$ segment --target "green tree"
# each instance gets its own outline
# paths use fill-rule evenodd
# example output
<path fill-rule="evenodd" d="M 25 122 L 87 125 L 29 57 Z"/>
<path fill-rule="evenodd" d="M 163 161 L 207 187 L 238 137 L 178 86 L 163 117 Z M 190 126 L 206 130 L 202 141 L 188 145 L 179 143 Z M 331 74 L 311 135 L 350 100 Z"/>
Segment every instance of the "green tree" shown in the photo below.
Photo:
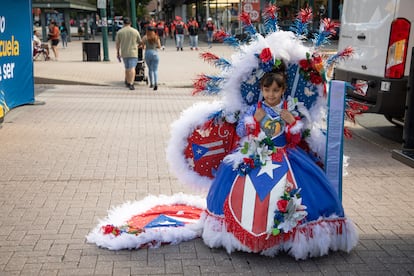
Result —
<path fill-rule="evenodd" d="M 130 15 L 130 8 L 131 6 L 130 1 L 135 1 L 136 5 L 135 5 L 137 10 L 136 13 L 138 18 L 143 18 L 147 13 L 146 7 L 149 3 L 152 0 L 113 0 L 114 12 L 115 15 L 120 15 L 125 16 Z M 87 2 L 91 4 L 96 6 L 97 2 L 97 0 L 87 0 Z M 110 15 L 109 4 L 110 0 L 106 0 L 107 2 L 107 10 L 109 15 Z"/>

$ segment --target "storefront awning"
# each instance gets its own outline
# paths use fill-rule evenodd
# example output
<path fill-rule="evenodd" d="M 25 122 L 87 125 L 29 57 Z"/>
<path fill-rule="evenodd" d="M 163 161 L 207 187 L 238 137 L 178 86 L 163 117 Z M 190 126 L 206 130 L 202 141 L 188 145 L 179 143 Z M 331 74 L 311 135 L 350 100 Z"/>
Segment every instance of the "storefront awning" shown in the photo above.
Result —
<path fill-rule="evenodd" d="M 33 0 L 32 4 L 32 8 L 51 9 L 71 9 L 87 11 L 96 11 L 97 7 L 88 3 L 85 1 L 70 1 L 60 0 L 56 1 L 50 0 Z"/>

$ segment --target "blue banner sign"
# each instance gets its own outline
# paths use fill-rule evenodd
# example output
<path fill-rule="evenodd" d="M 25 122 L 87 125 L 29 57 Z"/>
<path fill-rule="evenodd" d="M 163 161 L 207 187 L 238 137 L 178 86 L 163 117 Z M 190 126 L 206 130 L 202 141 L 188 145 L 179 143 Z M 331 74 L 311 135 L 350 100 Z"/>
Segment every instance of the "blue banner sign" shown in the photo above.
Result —
<path fill-rule="evenodd" d="M 2 1 L 0 12 L 0 122 L 7 111 L 17 106 L 34 102 L 33 56 L 32 43 L 33 32 L 31 8 L 31 1 Z"/>

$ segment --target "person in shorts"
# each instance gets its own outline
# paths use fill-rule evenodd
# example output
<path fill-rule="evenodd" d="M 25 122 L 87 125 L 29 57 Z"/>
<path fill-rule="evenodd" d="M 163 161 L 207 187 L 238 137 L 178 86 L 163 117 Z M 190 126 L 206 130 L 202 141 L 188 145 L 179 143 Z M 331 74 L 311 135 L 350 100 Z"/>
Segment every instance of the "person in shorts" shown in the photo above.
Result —
<path fill-rule="evenodd" d="M 123 20 L 124 24 L 123 28 L 117 32 L 116 37 L 116 43 L 117 57 L 119 61 L 123 60 L 125 69 L 125 85 L 131 90 L 135 90 L 134 84 L 135 76 L 135 68 L 137 64 L 138 60 L 138 45 L 141 44 L 141 37 L 139 33 L 136 29 L 131 26 L 131 20 L 126 16 Z"/>
<path fill-rule="evenodd" d="M 51 46 L 56 62 L 58 59 L 58 51 L 57 47 L 59 43 L 60 32 L 56 22 L 55 21 L 51 21 L 49 25 L 49 30 L 48 37 L 51 42 Z"/>

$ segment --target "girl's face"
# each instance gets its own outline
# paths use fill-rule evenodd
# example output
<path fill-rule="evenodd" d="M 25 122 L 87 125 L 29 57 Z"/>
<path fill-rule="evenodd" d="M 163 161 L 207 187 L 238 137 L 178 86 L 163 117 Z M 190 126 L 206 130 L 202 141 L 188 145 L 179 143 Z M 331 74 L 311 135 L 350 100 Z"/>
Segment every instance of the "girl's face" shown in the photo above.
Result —
<path fill-rule="evenodd" d="M 284 93 L 285 89 L 281 87 L 275 82 L 274 82 L 268 87 L 262 87 L 262 91 L 265 103 L 270 106 L 273 107 L 279 104 Z"/>

